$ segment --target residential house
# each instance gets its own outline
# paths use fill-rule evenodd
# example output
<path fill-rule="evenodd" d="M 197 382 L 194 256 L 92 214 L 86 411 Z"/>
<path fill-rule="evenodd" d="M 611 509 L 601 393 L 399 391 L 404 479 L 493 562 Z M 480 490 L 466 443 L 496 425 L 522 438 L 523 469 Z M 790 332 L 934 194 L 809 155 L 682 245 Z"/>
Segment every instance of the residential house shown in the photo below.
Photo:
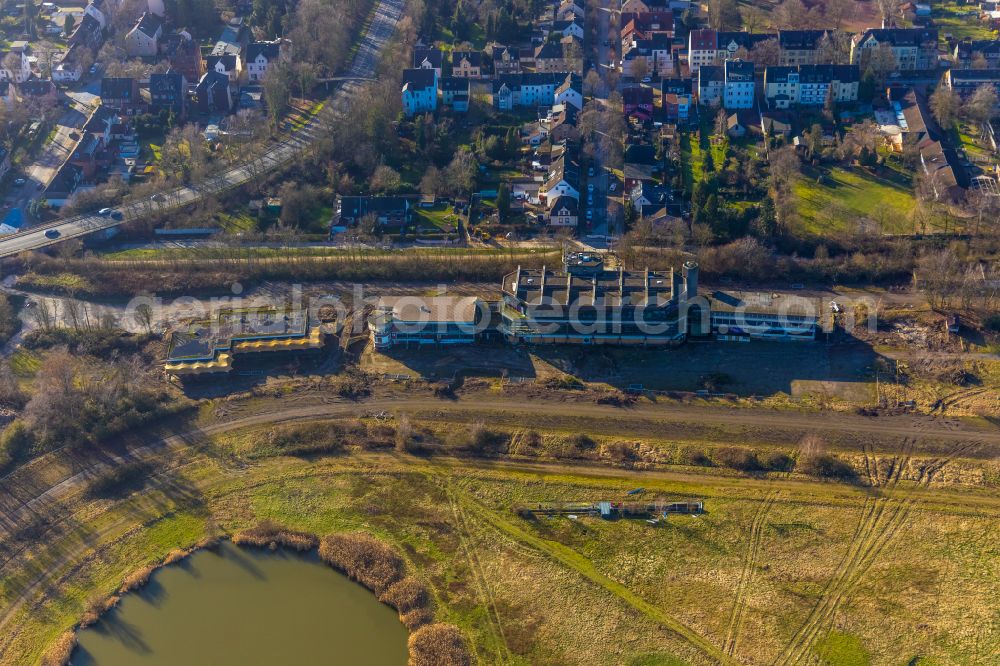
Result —
<path fill-rule="evenodd" d="M 1000 69 L 951 69 L 944 74 L 943 85 L 953 90 L 964 100 L 972 96 L 980 86 L 987 85 L 992 86 L 1000 96 Z"/>
<path fill-rule="evenodd" d="M 777 36 L 779 48 L 779 65 L 794 67 L 800 65 L 809 65 L 816 64 L 820 46 L 824 39 L 832 38 L 833 30 L 779 30 Z"/>
<path fill-rule="evenodd" d="M 412 67 L 415 68 L 433 70 L 438 78 L 442 77 L 443 70 L 444 54 L 442 50 L 434 48 L 418 47 L 413 50 Z"/>
<path fill-rule="evenodd" d="M 562 0 L 555 12 L 555 20 L 569 20 L 574 18 L 582 20 L 585 14 L 584 3 L 580 0 Z"/>
<path fill-rule="evenodd" d="M 752 108 L 754 104 L 755 85 L 754 72 L 754 63 L 737 59 L 724 61 L 724 82 L 723 105 L 726 109 L 733 109 Z"/>
<path fill-rule="evenodd" d="M 233 88 L 228 76 L 213 69 L 206 72 L 199 81 L 196 90 L 196 97 L 199 112 L 208 115 L 219 113 L 227 114 L 234 111 Z"/>
<path fill-rule="evenodd" d="M 437 70 L 431 67 L 406 69 L 403 73 L 402 100 L 404 113 L 408 117 L 424 112 L 433 112 L 437 109 L 438 93 L 438 77 Z"/>
<path fill-rule="evenodd" d="M 575 74 L 557 73 L 523 73 L 496 77 L 492 83 L 492 100 L 495 107 L 501 110 L 510 110 L 517 107 L 551 107 L 556 104 L 570 104 L 582 110 L 582 84 L 579 76 Z"/>
<path fill-rule="evenodd" d="M 706 106 L 717 107 L 722 104 L 725 87 L 725 74 L 722 66 L 714 65 L 702 65 L 697 69 L 698 84 L 697 93 L 699 106 Z"/>
<path fill-rule="evenodd" d="M 548 208 L 548 221 L 550 226 L 563 227 L 577 227 L 579 218 L 579 199 L 569 195 L 558 195 L 551 202 Z"/>
<path fill-rule="evenodd" d="M 400 229 L 410 224 L 412 215 L 410 201 L 406 198 L 394 196 L 337 196 L 334 229 L 341 230 L 358 224 L 367 216 L 372 216 L 375 222 L 379 227 Z"/>
<path fill-rule="evenodd" d="M 550 34 L 555 33 L 562 37 L 574 37 L 583 41 L 584 35 L 584 31 L 582 19 L 575 17 L 571 19 L 557 20 L 553 22 Z"/>
<path fill-rule="evenodd" d="M 552 117 L 549 123 L 547 134 L 554 143 L 560 143 L 566 141 L 577 141 L 580 137 L 580 132 L 576 125 L 579 110 L 574 106 L 570 104 L 554 106 L 553 110 L 558 109 Z"/>
<path fill-rule="evenodd" d="M 654 98 L 653 89 L 649 87 L 634 86 L 630 86 L 625 88 L 621 91 L 623 103 L 623 113 L 628 118 L 633 118 L 641 122 L 649 121 L 652 117 L 654 104 Z"/>
<path fill-rule="evenodd" d="M 244 71 L 246 72 L 248 81 L 255 83 L 263 82 L 270 67 L 284 56 L 287 49 L 288 42 L 284 40 L 276 40 L 272 41 L 255 41 L 248 44 L 244 52 Z"/>
<path fill-rule="evenodd" d="M 168 62 L 170 69 L 183 75 L 187 82 L 199 81 L 204 73 L 204 61 L 198 44 L 187 31 L 167 34 L 160 41 L 161 54 Z"/>
<path fill-rule="evenodd" d="M 466 77 L 444 77 L 440 79 L 441 101 L 443 106 L 451 109 L 456 112 L 466 112 L 469 110 L 470 98 L 470 80 Z"/>
<path fill-rule="evenodd" d="M 518 49 L 505 46 L 498 45 L 493 47 L 492 52 L 493 71 L 495 75 L 500 76 L 521 73 L 520 55 Z"/>
<path fill-rule="evenodd" d="M 668 123 L 683 125 L 688 123 L 691 119 L 690 110 L 693 103 L 692 94 L 665 93 L 662 97 L 662 109 L 664 121 Z"/>
<path fill-rule="evenodd" d="M 770 34 L 753 34 L 746 32 L 726 32 L 707 29 L 692 30 L 689 34 L 688 47 L 688 62 L 692 76 L 703 65 L 716 65 L 737 57 L 741 49 L 748 52 L 758 43 L 776 37 Z"/>
<path fill-rule="evenodd" d="M 452 76 L 458 77 L 478 79 L 482 77 L 482 53 L 475 51 L 452 51 Z"/>
<path fill-rule="evenodd" d="M 656 174 L 660 166 L 656 158 L 655 149 L 652 145 L 644 144 L 631 144 L 626 148 L 623 165 L 624 192 L 631 192 L 639 183 L 653 183 L 656 179 Z"/>
<path fill-rule="evenodd" d="M 634 36 L 640 39 L 647 39 L 659 34 L 672 38 L 676 31 L 676 25 L 674 13 L 668 9 L 658 8 L 650 11 L 635 13 L 625 13 L 621 16 L 620 23 L 623 26 L 620 33 L 623 42 Z"/>
<path fill-rule="evenodd" d="M 953 57 L 957 67 L 968 69 L 978 62 L 985 65 L 987 69 L 995 69 L 1000 68 L 1000 40 L 963 40 L 956 43 L 953 53 Z"/>
<path fill-rule="evenodd" d="M 559 196 L 568 196 L 579 200 L 580 192 L 579 152 L 575 144 L 570 142 L 564 142 L 553 145 L 552 158 L 546 180 L 539 190 L 539 199 L 549 204 L 555 201 Z"/>
<path fill-rule="evenodd" d="M 630 201 L 638 217 L 648 217 L 674 204 L 673 197 L 668 187 L 647 181 L 640 181 L 629 192 Z"/>
<path fill-rule="evenodd" d="M 562 82 L 558 84 L 554 92 L 553 101 L 553 105 L 561 104 L 566 105 L 570 105 L 581 111 L 583 107 L 582 80 L 580 76 L 574 73 L 564 74 L 559 73 L 556 77 L 563 77 Z"/>
<path fill-rule="evenodd" d="M 101 82 L 100 91 L 101 103 L 111 109 L 131 115 L 142 103 L 138 80 L 130 77 L 104 77 Z"/>
<path fill-rule="evenodd" d="M 81 45 L 88 48 L 95 49 L 99 48 L 103 44 L 105 26 L 103 22 L 95 17 L 94 13 L 89 11 L 93 5 L 89 5 L 82 18 L 76 25 L 67 42 L 72 46 Z"/>
<path fill-rule="evenodd" d="M 779 137 L 785 140 L 790 139 L 792 132 L 792 120 L 788 113 L 780 111 L 771 111 L 763 110 L 760 114 L 760 130 L 764 137 Z"/>
<path fill-rule="evenodd" d="M 921 165 L 928 183 L 938 199 L 954 201 L 960 201 L 970 183 L 968 174 L 956 152 L 948 143 L 948 136 L 938 125 L 931 112 L 925 96 L 914 89 L 890 89 L 889 96 L 900 127 L 903 133 L 909 135 L 918 148 Z"/>
<path fill-rule="evenodd" d="M 66 161 L 60 168 L 44 190 L 44 198 L 49 206 L 55 208 L 60 208 L 67 203 L 79 186 L 83 178 L 82 169 Z"/>
<path fill-rule="evenodd" d="M 731 138 L 741 138 L 747 135 L 749 123 L 744 111 L 744 115 L 737 113 L 732 113 L 727 116 L 726 127 L 726 133 Z"/>
<path fill-rule="evenodd" d="M 30 60 L 26 48 L 19 49 L 10 49 L 5 52 L 0 52 L 0 81 L 6 81 L 16 83 L 22 83 L 30 78 L 32 74 Z"/>
<path fill-rule="evenodd" d="M 223 53 L 210 55 L 205 58 L 205 71 L 224 75 L 232 86 L 238 85 L 242 72 L 242 62 L 238 53 Z"/>
<path fill-rule="evenodd" d="M 54 83 L 51 79 L 30 79 L 20 84 L 17 88 L 18 94 L 21 98 L 39 100 L 49 102 L 55 102 L 57 99 L 57 89 Z"/>
<path fill-rule="evenodd" d="M 52 79 L 57 82 L 62 83 L 69 83 L 78 82 L 82 78 L 83 70 L 82 65 L 78 62 L 74 60 L 70 61 L 65 59 L 52 68 Z"/>
<path fill-rule="evenodd" d="M 937 29 L 921 28 L 885 28 L 883 29 L 869 29 L 852 39 L 851 52 L 851 63 L 864 66 L 872 51 L 882 45 L 887 45 L 895 56 L 897 70 L 925 70 L 936 69 L 938 64 L 938 33 Z"/>
<path fill-rule="evenodd" d="M 159 50 L 159 40 L 163 34 L 163 19 L 155 14 L 146 12 L 139 19 L 134 27 L 125 35 L 124 42 L 126 53 L 131 57 L 152 57 L 157 55 Z"/>
<path fill-rule="evenodd" d="M 836 103 L 857 102 L 860 78 L 858 65 L 803 65 L 795 67 L 778 66 L 766 68 L 764 75 L 764 95 L 769 108 L 784 109 L 799 105 L 808 106 L 823 106 L 829 97 Z"/>
<path fill-rule="evenodd" d="M 534 52 L 534 58 L 535 70 L 538 72 L 565 72 L 569 71 L 573 68 L 567 60 L 565 56 L 564 47 L 562 43 L 550 40 L 537 47 Z"/>
<path fill-rule="evenodd" d="M 151 74 L 149 86 L 150 98 L 150 113 L 157 114 L 163 111 L 174 114 L 177 119 L 181 120 L 185 118 L 187 113 L 187 81 L 181 72 L 170 71 L 163 74 Z"/>
<path fill-rule="evenodd" d="M 622 71 L 636 76 L 633 62 L 640 57 L 645 61 L 645 69 L 650 75 L 654 74 L 658 77 L 673 76 L 674 70 L 673 39 L 663 34 L 656 34 L 646 38 L 639 38 L 634 35 L 627 41 L 622 42 L 623 53 L 622 64 Z"/>

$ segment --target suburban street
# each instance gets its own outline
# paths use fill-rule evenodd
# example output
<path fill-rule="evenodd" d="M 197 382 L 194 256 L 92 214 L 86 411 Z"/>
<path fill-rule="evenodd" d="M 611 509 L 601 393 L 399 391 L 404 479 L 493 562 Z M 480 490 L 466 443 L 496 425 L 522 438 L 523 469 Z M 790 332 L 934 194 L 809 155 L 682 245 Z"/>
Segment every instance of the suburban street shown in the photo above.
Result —
<path fill-rule="evenodd" d="M 402 0 L 380 0 L 370 24 L 345 75 L 345 80 L 327 102 L 324 110 L 291 136 L 272 145 L 265 154 L 246 164 L 230 168 L 203 182 L 163 192 L 157 201 L 132 202 L 120 207 L 121 219 L 93 214 L 81 215 L 38 226 L 0 238 L 0 258 L 13 256 L 25 251 L 38 249 L 70 239 L 109 229 L 139 218 L 152 211 L 165 211 L 189 205 L 203 198 L 244 184 L 266 172 L 290 163 L 311 142 L 313 134 L 326 122 L 332 122 L 348 98 L 356 92 L 359 82 L 351 79 L 368 79 L 375 75 L 380 52 L 393 34 L 404 8 Z M 75 143 L 69 136 L 75 127 L 60 124 L 56 140 L 52 142 L 52 155 L 38 165 L 30 181 L 18 196 L 26 196 L 32 188 L 51 179 L 50 169 L 56 169 Z M 68 111 L 63 118 L 69 122 L 81 114 L 77 111 Z"/>

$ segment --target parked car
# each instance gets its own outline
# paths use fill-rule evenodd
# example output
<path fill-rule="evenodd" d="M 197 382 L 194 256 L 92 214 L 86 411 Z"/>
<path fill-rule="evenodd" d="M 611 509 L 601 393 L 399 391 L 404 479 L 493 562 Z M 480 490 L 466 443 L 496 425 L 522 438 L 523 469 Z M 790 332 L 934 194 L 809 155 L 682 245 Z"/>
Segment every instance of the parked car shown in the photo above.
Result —
<path fill-rule="evenodd" d="M 99 69 L 99 64 L 95 63 L 89 69 L 89 75 L 94 76 L 98 73 Z"/>
<path fill-rule="evenodd" d="M 588 176 L 592 177 L 595 175 L 595 171 L 593 166 L 589 166 L 591 167 L 588 167 Z"/>
<path fill-rule="evenodd" d="M 23 186 L 27 182 L 25 178 L 21 177 L 18 177 L 13 183 L 17 186 Z"/>
<path fill-rule="evenodd" d="M 593 219 L 593 209 L 588 209 L 586 212 L 586 217 L 588 221 L 589 221 Z"/>
<path fill-rule="evenodd" d="M 98 215 L 104 217 L 111 216 L 109 215 L 113 212 L 111 208 L 103 208 L 98 211 Z"/>
<path fill-rule="evenodd" d="M 45 237 L 50 239 L 54 239 L 60 237 L 60 232 L 55 229 L 49 229 L 44 232 Z"/>
<path fill-rule="evenodd" d="M 122 211 L 114 210 L 110 213 L 110 217 L 115 220 L 123 220 L 124 218 Z"/>
<path fill-rule="evenodd" d="M 588 192 L 593 192 L 594 190 L 594 184 L 592 183 L 588 183 Z"/>
<path fill-rule="evenodd" d="M 652 80 L 651 77 L 646 76 L 648 77 L 643 77 L 641 80 L 642 83 L 647 84 L 651 83 Z"/>
<path fill-rule="evenodd" d="M 588 196 L 587 201 L 588 205 L 593 205 L 593 195 L 592 193 L 588 193 Z"/>

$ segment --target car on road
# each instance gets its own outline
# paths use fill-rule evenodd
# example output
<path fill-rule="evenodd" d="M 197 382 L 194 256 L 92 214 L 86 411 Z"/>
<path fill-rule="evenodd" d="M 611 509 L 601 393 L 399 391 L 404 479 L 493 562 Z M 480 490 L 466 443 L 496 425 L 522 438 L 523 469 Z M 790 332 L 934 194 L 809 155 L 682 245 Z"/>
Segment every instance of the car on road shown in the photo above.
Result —
<path fill-rule="evenodd" d="M 119 221 L 124 219 L 123 213 L 118 210 L 114 210 L 110 213 L 110 217 L 115 220 L 119 220 Z"/>
<path fill-rule="evenodd" d="M 97 215 L 104 217 L 110 216 L 112 212 L 112 208 L 103 208 L 98 211 Z"/>
<path fill-rule="evenodd" d="M 14 184 L 17 186 L 23 186 L 28 181 L 24 178 L 22 177 L 18 177 L 20 178 L 15 179 Z"/>
<path fill-rule="evenodd" d="M 593 192 L 594 190 L 594 184 L 592 183 L 588 183 L 588 192 Z"/>
<path fill-rule="evenodd" d="M 45 237 L 50 239 L 54 239 L 60 237 L 60 232 L 55 229 L 49 229 L 44 232 Z"/>

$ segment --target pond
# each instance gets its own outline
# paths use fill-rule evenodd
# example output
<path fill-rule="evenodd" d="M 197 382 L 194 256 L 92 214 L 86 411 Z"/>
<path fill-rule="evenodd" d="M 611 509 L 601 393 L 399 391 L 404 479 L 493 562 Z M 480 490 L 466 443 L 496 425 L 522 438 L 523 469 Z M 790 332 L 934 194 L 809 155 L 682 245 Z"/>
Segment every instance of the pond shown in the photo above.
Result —
<path fill-rule="evenodd" d="M 79 632 L 79 646 L 73 655 L 72 666 L 233 665 L 264 664 L 338 664 L 391 666 L 407 664 L 407 633 L 394 610 L 378 602 L 372 593 L 319 561 L 316 557 L 279 550 L 275 552 L 243 549 L 226 542 L 216 551 L 199 551 L 180 563 L 158 570 L 146 587 L 124 596 L 119 606 L 93 626 Z"/>

